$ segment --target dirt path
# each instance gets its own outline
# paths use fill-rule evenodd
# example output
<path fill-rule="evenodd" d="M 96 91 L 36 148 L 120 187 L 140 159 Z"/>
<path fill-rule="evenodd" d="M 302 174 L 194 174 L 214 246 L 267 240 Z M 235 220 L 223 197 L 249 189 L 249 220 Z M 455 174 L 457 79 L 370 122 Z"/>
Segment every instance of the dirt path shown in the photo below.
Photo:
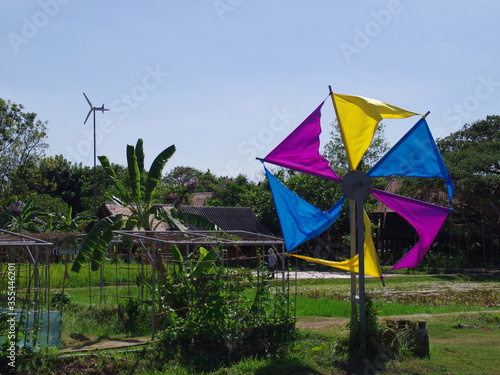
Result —
<path fill-rule="evenodd" d="M 66 353 L 85 352 L 97 350 L 112 349 L 127 348 L 144 345 L 152 341 L 150 336 L 143 337 L 123 338 L 88 336 L 76 334 L 70 334 L 71 337 L 64 342 L 65 348 L 60 350 L 61 353 Z"/>

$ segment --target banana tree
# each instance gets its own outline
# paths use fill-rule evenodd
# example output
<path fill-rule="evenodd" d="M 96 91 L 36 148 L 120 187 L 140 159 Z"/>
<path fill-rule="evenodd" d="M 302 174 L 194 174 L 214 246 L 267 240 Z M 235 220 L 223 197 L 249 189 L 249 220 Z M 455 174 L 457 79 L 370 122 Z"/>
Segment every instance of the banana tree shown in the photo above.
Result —
<path fill-rule="evenodd" d="M 143 140 L 139 139 L 136 146 L 127 145 L 127 160 L 128 178 L 125 184 L 119 179 L 106 156 L 99 156 L 98 158 L 106 174 L 118 192 L 118 196 L 111 197 L 114 201 L 129 208 L 132 213 L 129 217 L 118 216 L 105 218 L 98 223 L 89 233 L 82 244 L 80 251 L 74 262 L 72 270 L 78 272 L 87 260 L 92 257 L 92 270 L 98 270 L 104 254 L 112 239 L 112 231 L 123 228 L 127 229 L 154 230 L 154 221 L 158 218 L 157 209 L 153 204 L 154 195 L 160 181 L 165 164 L 172 156 L 176 150 L 174 145 L 163 150 L 154 160 L 147 174 L 144 169 L 144 159 Z M 99 236 L 106 240 L 98 240 Z"/>
<path fill-rule="evenodd" d="M 21 232 L 25 231 L 34 233 L 43 231 L 41 228 L 45 223 L 39 219 L 42 217 L 46 217 L 50 214 L 40 212 L 38 208 L 33 205 L 33 200 L 29 200 L 24 206 L 17 216 L 9 211 L 8 207 L 4 207 L 3 212 L 0 213 L 0 222 L 3 228 L 13 232 Z"/>
<path fill-rule="evenodd" d="M 106 156 L 99 156 L 98 158 L 106 174 L 109 178 L 118 192 L 118 196 L 111 197 L 114 201 L 124 206 L 128 206 L 132 213 L 126 221 L 125 227 L 128 229 L 136 228 L 140 230 L 153 230 L 156 217 L 157 208 L 153 204 L 154 195 L 162 176 L 163 169 L 166 163 L 172 156 L 176 150 L 174 144 L 162 151 L 154 160 L 147 175 L 144 169 L 144 161 L 143 140 L 139 139 L 135 147 L 127 144 L 127 167 L 128 177 L 125 186 L 117 177 L 111 164 Z"/>
<path fill-rule="evenodd" d="M 57 212 L 49 214 L 46 226 L 43 228 L 47 231 L 60 232 L 81 232 L 81 225 L 92 221 L 96 221 L 99 219 L 93 216 L 87 215 L 76 215 L 74 218 L 73 215 L 72 206 L 68 206 L 66 212 Z"/>

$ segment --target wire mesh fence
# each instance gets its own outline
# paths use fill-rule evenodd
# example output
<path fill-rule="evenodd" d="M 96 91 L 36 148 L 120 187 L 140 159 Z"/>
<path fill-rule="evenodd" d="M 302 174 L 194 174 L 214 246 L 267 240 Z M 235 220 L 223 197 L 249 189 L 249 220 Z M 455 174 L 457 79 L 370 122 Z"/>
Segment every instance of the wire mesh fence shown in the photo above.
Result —
<path fill-rule="evenodd" d="M 130 335 L 150 335 L 151 339 L 164 340 L 215 340 L 223 337 L 233 343 L 270 332 L 272 327 L 289 327 L 294 324 L 294 309 L 290 289 L 290 274 L 288 260 L 284 253 L 282 239 L 248 232 L 146 232 L 118 231 L 98 272 L 85 268 L 78 273 L 70 272 L 71 265 L 79 247 L 80 236 L 69 236 L 50 242 L 3 232 L 0 237 L 0 343 L 10 342 L 13 333 L 18 346 L 42 345 L 61 345 L 64 334 L 93 332 L 99 335 L 125 334 Z"/>

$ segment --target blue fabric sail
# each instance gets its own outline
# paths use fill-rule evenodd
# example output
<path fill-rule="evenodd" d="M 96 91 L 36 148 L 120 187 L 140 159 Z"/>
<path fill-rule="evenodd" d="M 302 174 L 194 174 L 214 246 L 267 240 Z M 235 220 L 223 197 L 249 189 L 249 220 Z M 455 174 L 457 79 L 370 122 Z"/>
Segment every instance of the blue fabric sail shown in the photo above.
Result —
<path fill-rule="evenodd" d="M 444 179 L 447 187 L 448 197 L 451 201 L 454 191 L 454 186 L 452 182 L 447 168 L 438 150 L 425 118 L 422 118 L 409 130 L 407 134 L 396 143 L 379 161 L 379 162 L 368 171 L 367 175 L 371 177 L 386 177 L 395 175 L 413 177 L 440 177 Z"/>
<path fill-rule="evenodd" d="M 344 200 L 344 196 L 338 201 L 326 212 L 325 212 L 306 201 L 294 193 L 285 186 L 265 168 L 266 175 L 268 179 L 284 238 L 285 242 L 286 251 L 290 252 L 295 248 L 306 241 L 317 236 L 323 232 L 329 227 L 338 219 Z"/>

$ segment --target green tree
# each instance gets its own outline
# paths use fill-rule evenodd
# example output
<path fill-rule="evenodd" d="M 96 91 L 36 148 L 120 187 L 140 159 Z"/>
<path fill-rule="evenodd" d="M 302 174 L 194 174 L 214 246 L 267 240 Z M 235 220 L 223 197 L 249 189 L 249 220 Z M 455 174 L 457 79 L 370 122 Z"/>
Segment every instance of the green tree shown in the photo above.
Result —
<path fill-rule="evenodd" d="M 236 178 L 222 177 L 218 178 L 217 184 L 213 191 L 212 198 L 207 200 L 207 205 L 214 206 L 237 207 L 248 207 L 247 197 L 250 192 L 255 189 L 255 185 L 253 183 L 249 182 L 246 176 L 240 174 Z"/>
<path fill-rule="evenodd" d="M 190 195 L 195 192 L 199 191 L 199 187 L 198 182 L 203 173 L 203 172 L 192 167 L 180 166 L 170 171 L 162 180 L 163 186 L 160 188 L 164 203 L 175 205 L 173 206 L 178 207 L 181 205 L 189 205 L 191 201 Z"/>
<path fill-rule="evenodd" d="M 160 188 L 164 203 L 172 204 L 177 207 L 181 205 L 187 205 L 191 204 L 191 194 L 197 192 L 210 192 L 215 194 L 222 189 L 221 183 L 225 180 L 217 177 L 208 170 L 205 172 L 191 167 L 181 166 L 180 167 L 176 167 L 165 176 L 163 180 L 163 186 Z"/>
<path fill-rule="evenodd" d="M 48 195 L 52 197 L 60 199 L 71 207 L 73 215 L 84 213 L 92 213 L 93 209 L 93 190 L 94 184 L 93 175 L 93 168 L 88 166 L 83 166 L 82 163 L 72 163 L 66 159 L 61 154 L 56 156 L 43 158 L 40 162 L 39 168 L 40 174 L 40 183 L 36 192 L 38 194 Z M 103 167 L 98 165 L 96 169 L 98 194 L 97 199 L 99 204 L 106 200 L 106 194 L 117 195 L 118 193 L 114 187 L 109 185 L 107 176 Z M 113 164 L 112 167 L 119 179 L 124 179 L 125 167 Z"/>
<path fill-rule="evenodd" d="M 192 181 L 197 180 L 202 176 L 203 172 L 195 168 L 187 166 L 177 166 L 167 173 L 163 179 L 163 183 L 173 186 L 186 185 Z"/>
<path fill-rule="evenodd" d="M 0 181 L 2 182 L 0 186 L 0 194 L 5 204 L 9 195 L 15 195 L 24 200 L 36 185 L 39 178 L 36 172 L 39 160 L 44 156 L 45 151 L 48 146 L 45 142 L 47 136 L 46 129 L 47 123 L 37 119 L 37 114 L 23 111 L 25 106 L 0 99 Z"/>
<path fill-rule="evenodd" d="M 259 183 L 252 189 L 247 192 L 244 197 L 245 201 L 244 205 L 251 208 L 259 221 L 273 233 L 277 234 L 281 232 L 280 226 L 278 220 L 277 215 L 272 197 L 269 186 L 267 181 L 263 181 Z"/>

